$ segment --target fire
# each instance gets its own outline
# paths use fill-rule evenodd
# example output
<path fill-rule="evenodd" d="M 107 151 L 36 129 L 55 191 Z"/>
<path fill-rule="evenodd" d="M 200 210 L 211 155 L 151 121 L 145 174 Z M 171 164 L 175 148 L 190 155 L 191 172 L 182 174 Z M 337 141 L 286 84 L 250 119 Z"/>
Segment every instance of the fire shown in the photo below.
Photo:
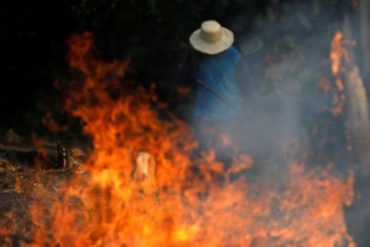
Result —
<path fill-rule="evenodd" d="M 331 42 L 330 61 L 331 59 L 331 69 L 332 73 L 335 78 L 336 92 L 332 93 L 334 107 L 331 110 L 332 114 L 337 117 L 343 113 L 344 106 L 346 101 L 346 97 L 344 93 L 344 84 L 340 75 L 341 69 L 343 69 L 342 60 L 347 62 L 350 60 L 349 55 L 347 50 L 344 46 L 345 41 L 342 32 L 337 32 L 334 36 Z"/>
<path fill-rule="evenodd" d="M 346 49 L 344 48 L 343 43 L 343 33 L 341 32 L 337 32 L 333 38 L 331 42 L 331 47 L 330 58 L 332 65 L 331 69 L 334 76 L 338 76 L 340 71 L 341 61 L 343 58 L 347 60 L 349 59 L 348 53 Z"/>
<path fill-rule="evenodd" d="M 121 87 L 128 62 L 102 61 L 93 56 L 94 46 L 91 33 L 73 36 L 69 41 L 70 51 L 68 56 L 70 67 L 81 73 L 84 79 L 82 85 L 78 85 L 78 81 L 72 83 L 77 85 L 66 100 L 65 109 L 84 123 L 83 131 L 91 137 L 94 149 L 84 165 L 87 173 L 76 173 L 61 186 L 57 198 L 45 191 L 39 194 L 39 200 L 31 208 L 33 227 L 33 240 L 23 246 L 89 246 L 172 247 L 199 246 L 203 247 L 240 246 L 297 246 L 320 247 L 337 246 L 346 242 L 351 247 L 355 246 L 353 239 L 347 233 L 343 207 L 352 204 L 354 178 L 352 173 L 346 178 L 339 178 L 330 174 L 332 167 L 324 168 L 306 169 L 304 165 L 291 161 L 282 178 L 272 178 L 268 181 L 250 182 L 246 175 L 254 165 L 252 157 L 246 154 L 236 157 L 229 166 L 216 160 L 213 150 L 203 152 L 198 158 L 193 152 L 197 145 L 186 125 L 169 114 L 166 120 L 160 119 L 154 109 L 158 101 L 153 90 L 129 90 Z"/>

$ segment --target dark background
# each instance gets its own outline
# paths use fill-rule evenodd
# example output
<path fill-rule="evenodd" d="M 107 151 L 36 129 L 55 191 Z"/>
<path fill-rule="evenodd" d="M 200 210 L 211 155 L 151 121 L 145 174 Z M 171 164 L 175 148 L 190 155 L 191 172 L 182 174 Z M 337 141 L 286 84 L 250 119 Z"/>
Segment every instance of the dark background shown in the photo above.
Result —
<path fill-rule="evenodd" d="M 250 56 L 249 59 L 261 60 L 272 48 L 275 41 L 283 35 L 300 33 L 293 38 L 298 42 L 307 36 L 336 22 L 341 16 L 344 2 L 340 0 L 320 1 L 299 1 L 302 8 L 311 9 L 305 18 L 312 22 L 311 30 L 305 30 L 299 23 L 281 31 L 279 23 L 281 16 L 294 13 L 297 1 L 277 0 L 211 0 L 97 0 L 93 1 L 81 0 L 62 0 L 56 1 L 38 0 L 33 2 L 7 1 L 2 4 L 2 23 L 1 38 L 4 42 L 1 51 L 2 58 L 0 92 L 1 118 L 0 129 L 29 127 L 31 129 L 39 128 L 39 120 L 45 110 L 43 106 L 53 105 L 53 101 L 57 96 L 52 83 L 67 74 L 65 56 L 67 49 L 65 42 L 70 35 L 88 30 L 94 33 L 101 57 L 108 59 L 117 58 L 132 58 L 131 70 L 135 82 L 143 85 L 154 82 L 159 85 L 158 92 L 165 101 L 177 85 L 175 80 L 179 61 L 187 52 L 189 35 L 205 19 L 217 19 L 235 32 L 237 47 L 243 42 L 243 37 L 255 30 L 256 25 L 260 25 L 258 30 L 268 30 L 269 34 L 260 34 L 265 45 L 261 51 Z M 320 7 L 321 13 L 315 13 L 315 4 Z M 320 21 L 314 21 L 316 15 L 320 15 Z M 323 19 L 326 25 L 321 25 Z"/>

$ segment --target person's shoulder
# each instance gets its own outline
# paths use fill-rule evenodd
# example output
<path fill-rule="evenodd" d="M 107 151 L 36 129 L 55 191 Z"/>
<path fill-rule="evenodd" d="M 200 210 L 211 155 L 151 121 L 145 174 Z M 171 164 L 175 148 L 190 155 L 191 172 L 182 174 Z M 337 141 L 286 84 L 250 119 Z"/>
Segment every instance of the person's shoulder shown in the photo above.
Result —
<path fill-rule="evenodd" d="M 232 65 L 236 63 L 240 60 L 241 56 L 240 52 L 233 46 L 231 46 L 231 47 L 221 53 L 214 55 L 205 55 L 201 60 L 200 65 L 201 67 L 218 66 L 225 66 L 225 64 L 227 64 Z"/>
<path fill-rule="evenodd" d="M 227 51 L 228 53 L 234 55 L 232 56 L 241 57 L 241 53 L 240 52 L 235 46 L 231 46 Z"/>
<path fill-rule="evenodd" d="M 224 52 L 222 57 L 226 60 L 232 61 L 236 61 L 240 60 L 242 56 L 238 49 L 236 47 L 232 46 Z"/>

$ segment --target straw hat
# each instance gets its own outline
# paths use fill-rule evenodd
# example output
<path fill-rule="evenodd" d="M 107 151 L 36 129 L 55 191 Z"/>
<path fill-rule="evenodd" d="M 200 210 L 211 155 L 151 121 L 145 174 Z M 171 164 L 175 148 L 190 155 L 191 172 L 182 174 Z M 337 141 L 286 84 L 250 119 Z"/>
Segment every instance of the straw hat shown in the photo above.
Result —
<path fill-rule="evenodd" d="M 228 49 L 233 44 L 234 38 L 232 31 L 221 26 L 217 21 L 213 20 L 208 20 L 201 23 L 201 28 L 193 32 L 189 39 L 190 43 L 194 49 L 202 53 L 208 54 L 212 55 L 220 53 Z"/>

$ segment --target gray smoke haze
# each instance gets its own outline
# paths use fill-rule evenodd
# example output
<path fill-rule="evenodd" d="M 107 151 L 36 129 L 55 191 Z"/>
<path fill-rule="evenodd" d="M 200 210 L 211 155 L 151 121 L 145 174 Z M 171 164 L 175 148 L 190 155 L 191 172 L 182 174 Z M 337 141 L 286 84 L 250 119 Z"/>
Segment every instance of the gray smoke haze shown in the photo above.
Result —
<path fill-rule="evenodd" d="M 241 152 L 251 154 L 260 165 L 254 168 L 248 177 L 252 180 L 274 179 L 283 183 L 288 163 L 290 159 L 304 162 L 308 168 L 312 166 L 325 166 L 332 161 L 335 165 L 334 174 L 343 177 L 348 176 L 348 169 L 354 169 L 355 162 L 352 158 L 352 154 L 346 150 L 346 104 L 342 114 L 336 118 L 329 110 L 334 107 L 333 103 L 332 92 L 325 92 L 317 86 L 321 78 L 326 78 L 335 92 L 335 78 L 331 75 L 329 54 L 330 50 L 330 42 L 335 33 L 342 29 L 341 17 L 340 12 L 330 15 L 333 11 L 329 9 L 317 10 L 315 5 L 291 4 L 285 13 L 283 7 L 281 13 L 269 14 L 255 22 L 252 31 L 244 32 L 243 27 L 247 24 L 243 16 L 238 16 L 233 19 L 232 24 L 236 37 L 236 47 L 243 53 L 243 60 L 237 72 L 237 77 L 240 84 L 242 98 L 241 109 L 237 119 L 221 128 L 231 130 L 231 136 L 234 144 Z M 370 182 L 368 178 L 357 177 L 356 184 L 356 197 L 361 196 L 361 200 L 355 199 L 353 207 L 347 210 L 347 218 L 349 233 L 353 236 L 360 247 L 370 246 L 370 236 L 366 233 L 370 226 Z"/>

